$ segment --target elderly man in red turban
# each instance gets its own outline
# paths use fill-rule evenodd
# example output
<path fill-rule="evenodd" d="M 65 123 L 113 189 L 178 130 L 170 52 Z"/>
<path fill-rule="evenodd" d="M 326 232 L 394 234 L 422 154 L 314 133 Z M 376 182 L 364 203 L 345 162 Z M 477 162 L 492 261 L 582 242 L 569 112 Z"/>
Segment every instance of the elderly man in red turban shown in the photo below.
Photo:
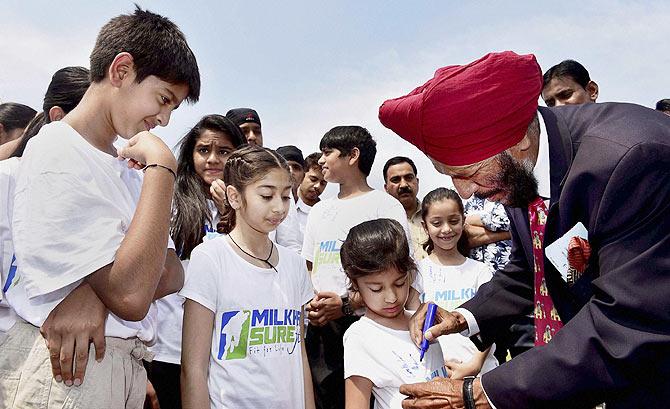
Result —
<path fill-rule="evenodd" d="M 490 346 L 497 333 L 520 316 L 534 312 L 536 347 L 476 379 L 440 379 L 421 384 L 405 385 L 400 390 L 408 396 L 402 408 L 592 408 L 605 400 L 607 408 L 664 407 L 670 402 L 670 187 L 670 117 L 634 104 L 609 103 L 553 108 L 537 107 L 543 77 L 534 56 L 504 52 L 489 54 L 467 65 L 440 68 L 432 79 L 406 96 L 384 102 L 378 114 L 382 123 L 429 155 L 438 171 L 450 176 L 463 199 L 474 195 L 504 203 L 510 217 L 513 245 L 509 264 L 478 290 L 476 296 L 454 311 L 438 310 L 437 324 L 422 335 L 426 306 L 419 308 L 410 327 L 415 342 L 458 331 L 469 336 L 481 350 Z"/>

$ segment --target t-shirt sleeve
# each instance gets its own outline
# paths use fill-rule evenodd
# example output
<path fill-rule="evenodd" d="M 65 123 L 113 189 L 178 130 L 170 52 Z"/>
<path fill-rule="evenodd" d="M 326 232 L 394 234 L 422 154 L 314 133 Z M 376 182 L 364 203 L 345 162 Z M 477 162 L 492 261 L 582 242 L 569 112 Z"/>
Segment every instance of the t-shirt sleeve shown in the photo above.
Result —
<path fill-rule="evenodd" d="M 300 298 L 303 305 L 311 301 L 314 296 L 314 290 L 309 272 L 307 270 L 306 265 L 301 257 L 297 261 L 297 268 L 299 276 L 298 283 L 298 287 L 300 290 Z"/>
<path fill-rule="evenodd" d="M 309 214 L 306 225 L 304 235 L 301 256 L 308 261 L 313 262 L 314 256 L 314 233 L 318 219 L 316 208 L 313 208 Z"/>
<path fill-rule="evenodd" d="M 424 293 L 424 289 L 423 276 L 421 270 L 421 265 L 419 265 L 419 267 L 416 273 L 416 275 L 412 284 L 411 285 L 420 295 Z"/>
<path fill-rule="evenodd" d="M 14 211 L 13 230 L 17 264 L 20 265 L 28 296 L 33 297 L 46 294 L 70 285 L 112 262 L 130 222 L 120 209 L 112 203 L 112 199 L 103 196 L 92 183 L 73 173 L 44 171 L 32 174 L 33 169 L 28 167 L 24 176 L 17 186 Z"/>
<path fill-rule="evenodd" d="M 296 209 L 291 198 L 291 205 L 287 214 L 287 216 L 277 228 L 276 231 L 276 243 L 288 248 L 298 253 L 299 254 L 302 249 L 302 244 L 300 241 L 300 227 Z"/>
<path fill-rule="evenodd" d="M 477 290 L 482 285 L 486 283 L 492 279 L 493 277 L 493 269 L 487 265 L 483 263 L 478 262 L 478 266 L 479 268 L 477 278 Z"/>
<path fill-rule="evenodd" d="M 217 289 L 219 288 L 218 281 L 219 274 L 215 274 L 221 270 L 212 259 L 211 256 L 201 249 L 195 248 L 192 253 L 189 261 L 184 285 L 179 294 L 184 297 L 194 301 L 215 313 L 216 311 L 218 293 Z"/>
<path fill-rule="evenodd" d="M 369 334 L 367 334 L 355 322 L 346 332 L 343 339 L 344 347 L 344 377 L 346 379 L 352 376 L 360 376 L 369 379 L 376 387 L 382 387 L 383 382 L 379 372 L 384 370 L 375 360 L 373 354 L 368 345 Z"/>
<path fill-rule="evenodd" d="M 399 222 L 405 232 L 411 253 L 413 252 L 412 239 L 406 214 L 403 207 L 398 201 L 385 193 L 382 193 L 389 197 L 384 201 L 380 201 L 380 206 L 381 204 L 379 218 L 387 218 L 395 220 Z"/>

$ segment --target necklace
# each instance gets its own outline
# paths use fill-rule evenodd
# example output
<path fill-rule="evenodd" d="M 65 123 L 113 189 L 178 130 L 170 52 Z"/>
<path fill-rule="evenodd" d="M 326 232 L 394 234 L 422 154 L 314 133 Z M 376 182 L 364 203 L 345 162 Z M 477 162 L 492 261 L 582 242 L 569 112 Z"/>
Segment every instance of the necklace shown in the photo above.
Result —
<path fill-rule="evenodd" d="M 246 251 L 233 239 L 232 235 L 229 234 L 228 236 L 238 249 L 248 256 L 252 258 L 265 263 L 276 272 L 278 272 L 275 266 L 272 265 L 269 261 L 274 251 L 274 243 L 270 240 L 271 245 L 271 249 L 269 255 L 264 259 L 255 256 Z"/>

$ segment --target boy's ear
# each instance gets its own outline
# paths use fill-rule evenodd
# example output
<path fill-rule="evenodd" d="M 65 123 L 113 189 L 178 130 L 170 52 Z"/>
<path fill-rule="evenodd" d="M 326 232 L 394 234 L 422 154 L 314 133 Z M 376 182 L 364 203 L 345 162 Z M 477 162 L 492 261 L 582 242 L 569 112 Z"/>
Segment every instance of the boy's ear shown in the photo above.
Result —
<path fill-rule="evenodd" d="M 135 72 L 134 67 L 134 60 L 132 55 L 127 52 L 122 52 L 116 55 L 116 56 L 110 65 L 108 71 L 110 82 L 114 87 L 120 87 L 123 81 L 129 78 L 134 77 Z"/>
<path fill-rule="evenodd" d="M 64 111 L 61 107 L 57 106 L 53 106 L 48 112 L 49 118 L 51 122 L 58 121 L 62 120 L 65 115 Z"/>
<path fill-rule="evenodd" d="M 233 186 L 226 186 L 226 195 L 228 203 L 234 210 L 240 209 L 242 205 L 242 199 L 239 191 Z"/>
<path fill-rule="evenodd" d="M 348 156 L 350 157 L 349 161 L 349 165 L 351 166 L 355 165 L 360 156 L 360 152 L 359 148 L 355 147 L 354 146 Z"/>

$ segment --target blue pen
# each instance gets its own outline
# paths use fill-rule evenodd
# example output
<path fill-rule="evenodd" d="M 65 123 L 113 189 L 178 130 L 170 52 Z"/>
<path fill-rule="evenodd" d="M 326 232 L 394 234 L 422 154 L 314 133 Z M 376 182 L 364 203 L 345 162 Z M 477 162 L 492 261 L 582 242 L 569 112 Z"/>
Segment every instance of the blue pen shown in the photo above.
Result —
<path fill-rule="evenodd" d="M 433 303 L 428 303 L 427 310 L 424 323 L 422 335 L 422 340 L 420 348 L 420 361 L 422 361 L 425 353 L 429 347 L 429 341 L 425 339 L 424 335 L 427 330 L 434 325 L 436 310 L 437 312 L 437 305 Z"/>

